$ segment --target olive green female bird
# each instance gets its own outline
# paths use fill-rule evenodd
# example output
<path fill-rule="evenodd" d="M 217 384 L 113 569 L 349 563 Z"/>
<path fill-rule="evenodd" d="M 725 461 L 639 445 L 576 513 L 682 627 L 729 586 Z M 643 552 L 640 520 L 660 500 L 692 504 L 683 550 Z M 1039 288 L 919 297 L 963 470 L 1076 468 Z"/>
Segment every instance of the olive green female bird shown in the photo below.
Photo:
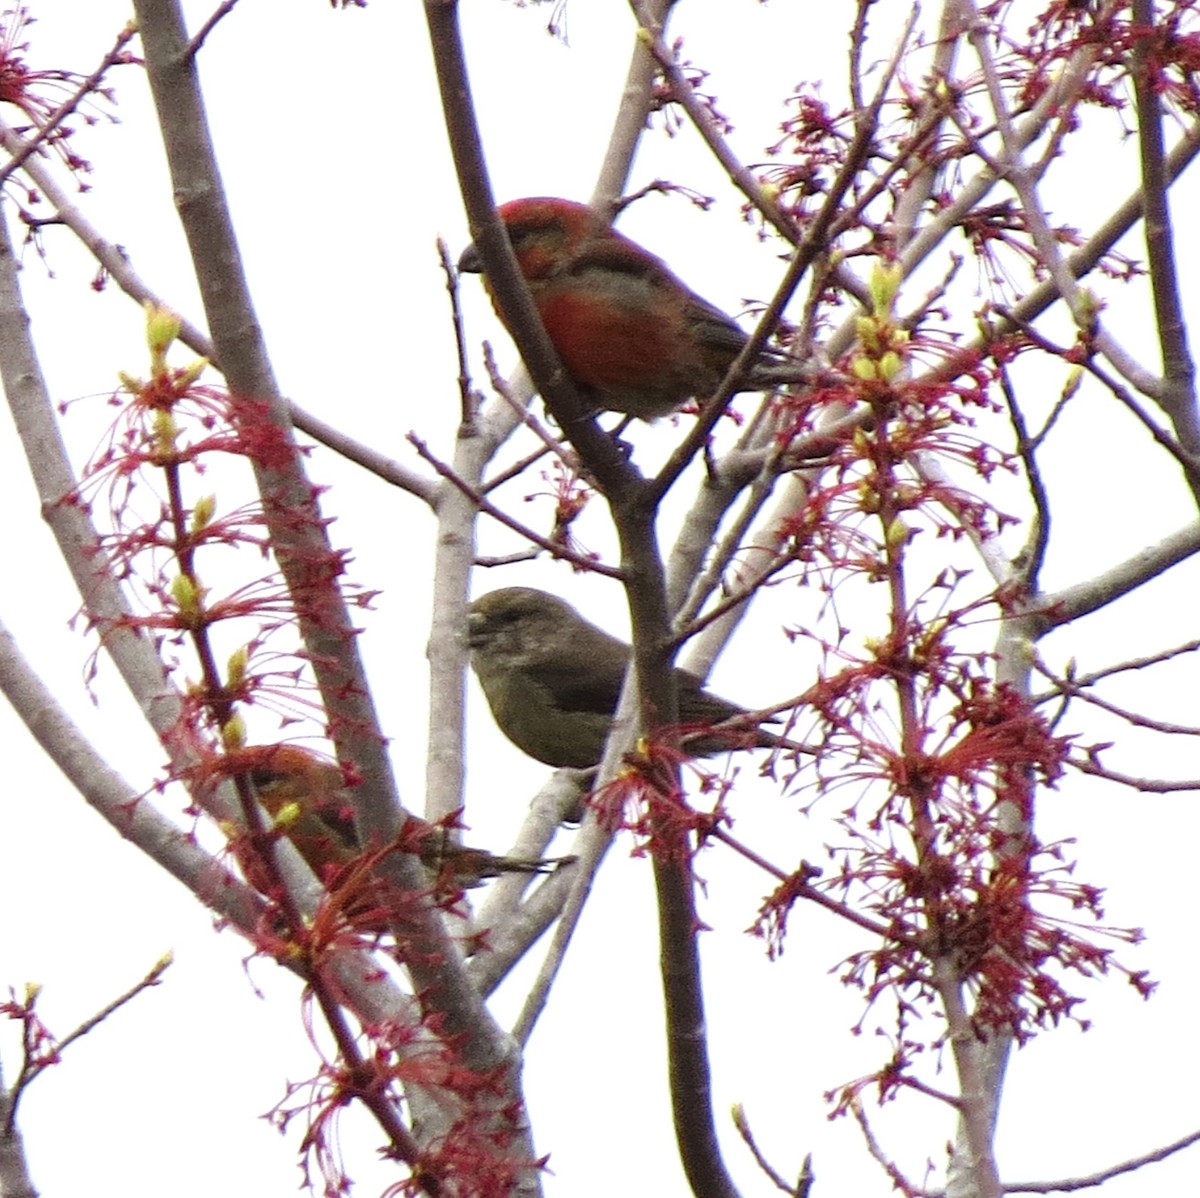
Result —
<path fill-rule="evenodd" d="M 469 605 L 468 634 L 472 664 L 498 726 L 510 741 L 532 758 L 554 767 L 588 768 L 599 763 L 613 720 L 630 657 L 630 646 L 591 623 L 563 599 L 535 588 L 511 587 L 487 593 Z M 680 720 L 683 727 L 718 724 L 746 714 L 745 709 L 709 693 L 696 676 L 676 666 Z M 798 747 L 759 728 L 749 727 L 684 737 L 684 749 L 690 754 L 704 756 L 735 749 L 773 746 Z"/>

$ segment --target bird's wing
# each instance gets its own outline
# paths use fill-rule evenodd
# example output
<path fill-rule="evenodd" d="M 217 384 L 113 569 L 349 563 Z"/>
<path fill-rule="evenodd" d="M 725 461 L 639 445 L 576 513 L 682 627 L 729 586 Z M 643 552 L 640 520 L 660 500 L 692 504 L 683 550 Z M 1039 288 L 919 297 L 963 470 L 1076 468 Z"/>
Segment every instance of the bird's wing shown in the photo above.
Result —
<path fill-rule="evenodd" d="M 631 294 L 639 294 L 638 306 L 643 313 L 646 308 L 645 292 L 661 295 L 675 307 L 676 319 L 703 350 L 713 353 L 722 361 L 733 360 L 748 340 L 746 332 L 724 311 L 693 291 L 658 258 L 623 240 L 606 240 L 592 244 L 573 258 L 569 273 L 583 279 L 591 272 L 604 271 L 616 276 L 625 276 Z"/>
<path fill-rule="evenodd" d="M 584 279 L 601 271 L 617 278 L 624 277 L 631 293 L 643 298 L 647 289 L 674 297 L 684 296 L 683 313 L 700 328 L 704 343 L 736 354 L 747 340 L 747 334 L 728 314 L 690 289 L 663 261 L 624 238 L 613 237 L 591 243 L 572 257 L 566 273 Z"/>
<path fill-rule="evenodd" d="M 599 630 L 581 629 L 577 635 L 575 649 L 570 661 L 547 660 L 539 664 L 537 672 L 538 681 L 543 685 L 557 708 L 567 712 L 589 713 L 611 717 L 617 706 L 628 662 L 627 647 L 615 638 L 609 638 Z"/>
<path fill-rule="evenodd" d="M 731 361 L 740 353 L 748 338 L 746 332 L 723 311 L 693 292 L 689 292 L 685 308 L 685 314 L 689 325 L 694 331 L 694 336 L 704 349 L 712 351 L 724 359 Z"/>

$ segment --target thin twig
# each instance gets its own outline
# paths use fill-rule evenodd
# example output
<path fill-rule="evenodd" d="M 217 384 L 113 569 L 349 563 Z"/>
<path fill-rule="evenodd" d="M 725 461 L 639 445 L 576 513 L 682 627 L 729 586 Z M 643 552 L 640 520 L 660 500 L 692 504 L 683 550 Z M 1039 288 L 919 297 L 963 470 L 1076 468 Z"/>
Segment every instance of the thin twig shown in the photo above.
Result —
<path fill-rule="evenodd" d="M 742 1104 L 738 1103 L 733 1106 L 732 1117 L 736 1129 L 761 1170 L 781 1191 L 795 1198 L 799 1192 L 798 1188 L 791 1185 L 772 1167 L 756 1143 Z M 807 1154 L 801 1176 L 811 1168 L 811 1154 Z"/>
<path fill-rule="evenodd" d="M 1091 672 L 1072 676 L 1072 681 L 1076 687 L 1086 687 L 1115 674 L 1140 669 L 1159 664 L 1178 656 L 1200 650 L 1200 638 L 1156 653 L 1134 658 Z M 1050 696 L 1039 696 L 1039 700 Z"/>
<path fill-rule="evenodd" d="M 1139 421 L 1148 430 L 1155 441 L 1179 462 L 1187 476 L 1200 471 L 1200 460 L 1188 452 L 1178 440 L 1166 432 L 1126 386 L 1114 377 L 1089 354 L 1078 365 L 1091 374 L 1107 388 Z M 1049 353 L 1070 362 L 1075 356 L 1070 350 L 1058 345 L 1040 333 L 1028 322 L 1014 315 L 1010 309 L 997 305 L 997 310 L 1013 321 L 1031 343 Z"/>
<path fill-rule="evenodd" d="M 662 38 L 662 22 L 654 17 L 644 0 L 630 0 L 630 6 L 639 24 L 639 28 L 670 89 L 671 96 L 685 111 L 711 152 L 733 183 L 785 240 L 794 245 L 799 241 L 796 226 L 779 209 L 773 198 L 766 192 L 750 170 L 740 162 L 723 136 L 711 114 L 699 99 L 694 89 L 678 65 L 677 59 Z"/>
<path fill-rule="evenodd" d="M 1133 725 L 1166 734 L 1200 736 L 1200 727 L 1156 720 L 1124 708 L 1103 699 L 1089 690 L 1088 685 L 1077 680 L 1056 674 L 1038 657 L 1034 662 L 1034 668 L 1055 684 L 1055 695 L 1076 697 Z M 1042 697 L 1043 702 L 1051 696 Z"/>
<path fill-rule="evenodd" d="M 184 60 L 191 60 L 196 56 L 209 35 L 215 27 L 237 4 L 239 0 L 224 0 L 204 23 L 190 41 L 184 55 Z"/>
<path fill-rule="evenodd" d="M 124 48 L 137 32 L 137 24 L 131 21 L 127 23 L 119 34 L 113 46 L 104 57 L 95 71 L 81 83 L 75 92 L 69 97 L 39 126 L 36 135 L 22 143 L 0 170 L 0 187 L 47 139 L 56 128 L 73 112 L 80 102 L 97 89 L 103 77 L 111 67 L 122 61 Z"/>
<path fill-rule="evenodd" d="M 480 398 L 472 387 L 467 351 L 465 330 L 460 301 L 459 276 L 450 255 L 448 245 L 440 236 L 437 240 L 438 256 L 446 282 L 446 288 L 450 303 L 452 327 L 454 334 L 458 367 L 458 383 L 460 394 L 461 420 L 464 425 L 472 425 L 477 417 Z"/>
<path fill-rule="evenodd" d="M 566 461 L 568 456 L 561 443 L 532 412 L 530 402 L 531 394 L 524 398 L 515 393 L 509 380 L 505 379 L 497 365 L 491 344 L 485 340 L 483 344 L 484 363 L 493 389 L 510 412 L 515 424 L 524 425 L 542 444 L 545 450 Z M 489 490 L 498 483 L 490 479 L 485 489 Z"/>
<path fill-rule="evenodd" d="M 1200 1131 L 1194 1131 L 1169 1144 L 1094 1173 L 1074 1178 L 1043 1182 L 1031 1182 L 1011 1183 L 1004 1187 L 1007 1194 L 1030 1193 L 1045 1194 L 1060 1192 L 1071 1192 L 1098 1186 L 1120 1175 L 1136 1171 L 1149 1164 L 1157 1163 L 1182 1150 L 1200 1142 Z"/>
<path fill-rule="evenodd" d="M 1006 367 L 1002 367 L 1000 373 L 1001 388 L 1016 437 L 1017 452 L 1024 465 L 1026 480 L 1034 506 L 1031 532 L 1021 554 L 1021 574 L 1027 592 L 1036 592 L 1040 573 L 1049 544 L 1051 524 L 1049 496 L 1037 457 L 1035 444 L 1029 435 L 1028 427 Z"/>
<path fill-rule="evenodd" d="M 567 460 L 551 445 L 543 444 L 505 468 L 488 477 L 482 489 L 482 493 L 486 494 L 514 478 L 521 476 L 532 465 L 549 454 L 555 454 L 562 460 Z"/>
<path fill-rule="evenodd" d="M 16 1119 L 20 1099 L 31 1083 L 52 1063 L 56 1063 L 71 1044 L 86 1035 L 117 1010 L 129 1002 L 144 990 L 158 985 L 164 972 L 173 962 L 172 954 L 167 953 L 153 967 L 146 976 L 90 1017 L 56 1044 L 53 1060 L 31 1061 L 27 1051 L 23 1059 L 19 1074 L 8 1096 L 8 1107 L 4 1136 L 11 1136 Z"/>
<path fill-rule="evenodd" d="M 869 1153 L 880 1165 L 891 1180 L 895 1188 L 905 1195 L 914 1195 L 920 1193 L 919 1189 L 905 1177 L 898 1167 L 883 1151 L 868 1123 L 860 1100 L 856 1096 L 849 1102 L 849 1109 L 858 1123 Z"/>
<path fill-rule="evenodd" d="M 1081 772 L 1123 785 L 1139 792 L 1163 794 L 1187 791 L 1200 791 L 1200 779 L 1190 780 L 1172 780 L 1145 778 L 1125 774 L 1105 768 L 1085 758 L 1069 757 L 1067 763 Z"/>
<path fill-rule="evenodd" d="M 414 447 L 419 455 L 443 478 L 452 484 L 480 510 L 556 558 L 570 562 L 578 568 L 618 579 L 624 576 L 619 568 L 607 565 L 541 535 L 509 515 L 478 492 L 433 454 L 424 440 L 410 432 L 406 438 Z"/>

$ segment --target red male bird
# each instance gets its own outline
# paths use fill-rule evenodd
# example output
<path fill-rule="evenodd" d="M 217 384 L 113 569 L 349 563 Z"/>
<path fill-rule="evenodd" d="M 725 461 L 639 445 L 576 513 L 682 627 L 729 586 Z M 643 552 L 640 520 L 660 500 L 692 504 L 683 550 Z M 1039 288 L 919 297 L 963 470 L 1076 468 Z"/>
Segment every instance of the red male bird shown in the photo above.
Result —
<path fill-rule="evenodd" d="M 715 392 L 748 339 L 746 333 L 725 313 L 690 290 L 658 257 L 611 227 L 595 210 L 583 204 L 552 196 L 512 200 L 498 209 L 547 334 L 574 383 L 595 406 L 649 420 L 667 414 L 693 398 L 702 400 Z M 798 368 L 767 356 L 740 382 L 740 389 L 755 389 L 798 380 Z M 459 272 L 482 272 L 482 264 L 475 246 L 470 244 L 458 260 Z"/>

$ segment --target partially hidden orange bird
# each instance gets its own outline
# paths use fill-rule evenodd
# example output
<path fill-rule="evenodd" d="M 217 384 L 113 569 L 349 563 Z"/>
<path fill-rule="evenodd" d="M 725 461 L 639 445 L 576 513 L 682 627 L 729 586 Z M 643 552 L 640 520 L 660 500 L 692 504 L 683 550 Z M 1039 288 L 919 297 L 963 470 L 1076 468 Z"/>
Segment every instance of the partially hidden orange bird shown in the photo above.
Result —
<path fill-rule="evenodd" d="M 336 891 L 358 864 L 393 850 L 417 855 L 431 875 L 431 890 L 442 892 L 474 886 L 506 872 L 548 873 L 572 858 L 524 859 L 496 855 L 458 843 L 450 827 L 410 816 L 394 846 L 364 846 L 359 837 L 346 776 L 337 763 L 296 745 L 253 746 L 238 752 L 233 763 L 242 762 L 259 800 L 275 822 L 275 831 L 287 837 L 318 878 L 331 891 Z M 235 849 L 247 878 L 261 890 L 264 886 L 263 867 L 249 848 Z"/>

